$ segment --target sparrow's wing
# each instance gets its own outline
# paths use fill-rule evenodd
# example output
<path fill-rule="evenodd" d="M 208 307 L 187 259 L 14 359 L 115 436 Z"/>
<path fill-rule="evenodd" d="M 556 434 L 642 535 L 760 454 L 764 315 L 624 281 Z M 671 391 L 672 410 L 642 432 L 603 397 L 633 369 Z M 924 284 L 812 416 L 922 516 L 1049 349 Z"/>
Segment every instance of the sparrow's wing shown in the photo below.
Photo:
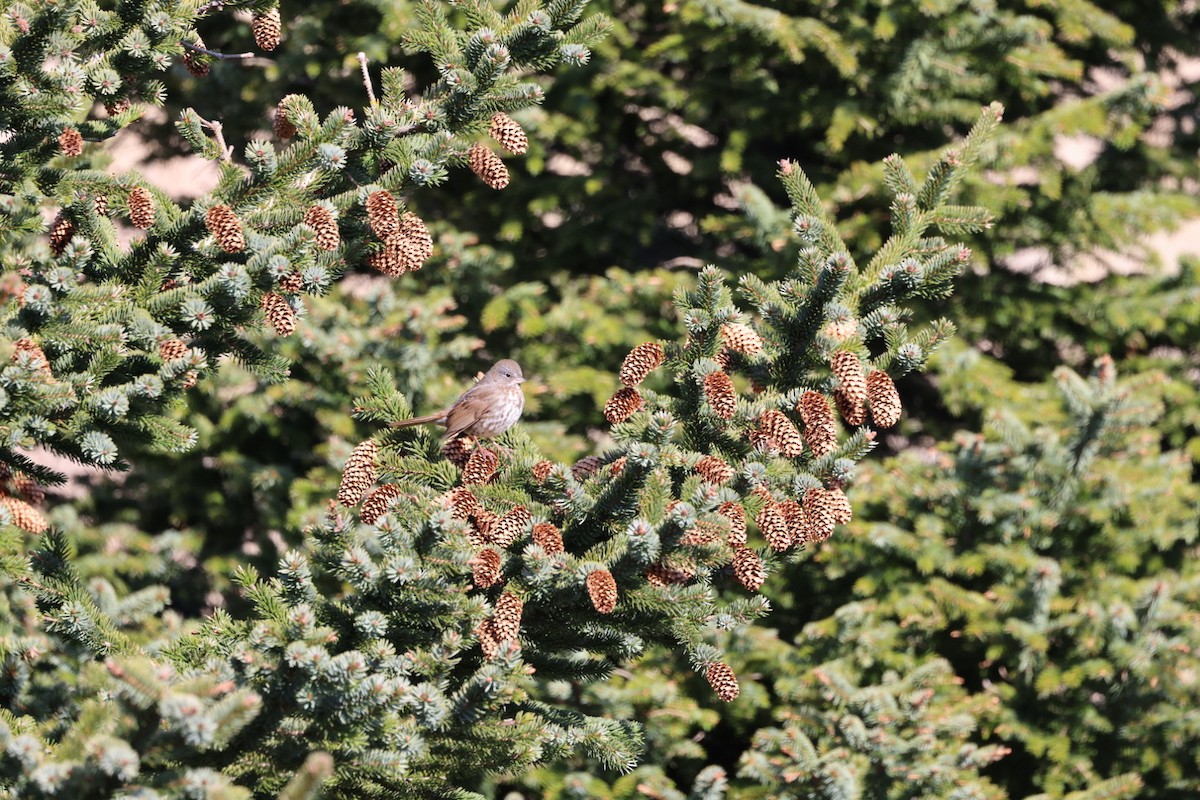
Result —
<path fill-rule="evenodd" d="M 471 428 L 487 410 L 486 401 L 475 392 L 481 384 L 477 384 L 462 395 L 449 410 L 446 416 L 446 431 L 444 437 L 445 441 L 455 438 Z"/>

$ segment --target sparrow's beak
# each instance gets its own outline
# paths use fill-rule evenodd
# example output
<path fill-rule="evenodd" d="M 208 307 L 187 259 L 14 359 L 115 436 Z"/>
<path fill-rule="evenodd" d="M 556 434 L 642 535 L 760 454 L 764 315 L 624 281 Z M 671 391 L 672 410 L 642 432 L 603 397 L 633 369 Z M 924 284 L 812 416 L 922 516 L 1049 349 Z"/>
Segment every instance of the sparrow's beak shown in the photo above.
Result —
<path fill-rule="evenodd" d="M 517 382 L 520 383 L 525 383 L 527 379 L 523 377 L 519 377 L 521 378 L 517 378 Z"/>

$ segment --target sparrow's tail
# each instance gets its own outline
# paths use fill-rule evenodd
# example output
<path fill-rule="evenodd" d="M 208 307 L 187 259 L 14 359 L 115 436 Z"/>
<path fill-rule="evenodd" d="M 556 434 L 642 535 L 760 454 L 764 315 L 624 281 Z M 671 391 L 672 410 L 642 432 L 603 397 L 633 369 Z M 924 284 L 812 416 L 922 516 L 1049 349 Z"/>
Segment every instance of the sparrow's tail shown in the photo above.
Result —
<path fill-rule="evenodd" d="M 425 424 L 441 422 L 446 418 L 448 411 L 443 411 L 432 414 L 408 419 L 392 423 L 390 427 L 397 428 L 401 428 Z"/>

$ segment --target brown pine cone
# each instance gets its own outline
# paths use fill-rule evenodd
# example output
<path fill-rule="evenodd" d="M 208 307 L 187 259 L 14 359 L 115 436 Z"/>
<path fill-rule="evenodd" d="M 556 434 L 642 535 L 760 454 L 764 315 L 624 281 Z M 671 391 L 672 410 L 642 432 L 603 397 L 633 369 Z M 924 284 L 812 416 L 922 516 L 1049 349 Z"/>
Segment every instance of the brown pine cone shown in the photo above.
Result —
<path fill-rule="evenodd" d="M 402 260 L 406 271 L 418 271 L 433 254 L 433 240 L 428 228 L 420 217 L 410 212 L 406 212 L 400 216 L 398 233 L 405 239 L 401 249 Z"/>
<path fill-rule="evenodd" d="M 837 523 L 838 510 L 836 501 L 831 498 L 826 489 L 814 487 L 807 490 L 803 499 L 803 506 L 811 540 L 817 542 L 826 541 L 832 534 Z"/>
<path fill-rule="evenodd" d="M 855 404 L 851 401 L 845 398 L 842 394 L 835 392 L 834 398 L 839 412 L 847 424 L 852 427 L 857 427 L 861 426 L 865 423 L 866 415 L 866 408 L 865 403 L 861 403 Z"/>
<path fill-rule="evenodd" d="M 774 551 L 781 552 L 786 550 L 793 545 L 793 536 L 787 521 L 778 503 L 767 503 L 756 517 L 756 522 L 768 544 Z"/>
<path fill-rule="evenodd" d="M 316 244 L 319 249 L 326 251 L 336 250 L 340 243 L 340 233 L 333 214 L 326 206 L 318 204 L 307 208 L 303 222 L 316 232 Z"/>
<path fill-rule="evenodd" d="M 887 373 L 876 370 L 867 375 L 866 381 L 868 402 L 870 407 L 872 420 L 877 427 L 886 428 L 894 426 L 899 420 L 903 410 L 899 394 L 891 378 Z"/>
<path fill-rule="evenodd" d="M 473 581 L 476 586 L 482 588 L 487 588 L 497 584 L 500 580 L 502 560 L 501 554 L 493 548 L 487 547 L 480 550 L 472 560 L 473 574 Z"/>
<path fill-rule="evenodd" d="M 493 543 L 502 548 L 506 548 L 510 546 L 525 534 L 531 523 L 531 516 L 527 508 L 523 505 L 517 505 L 499 518 L 489 535 Z"/>
<path fill-rule="evenodd" d="M 468 166 L 489 187 L 498 190 L 505 188 L 509 184 L 510 178 L 507 168 L 501 159 L 489 148 L 481 143 L 474 143 L 467 152 Z"/>
<path fill-rule="evenodd" d="M 252 20 L 252 30 L 255 41 L 259 48 L 270 53 L 279 45 L 282 28 L 279 9 L 275 7 L 264 12 L 256 13 Z"/>
<path fill-rule="evenodd" d="M 602 464 L 602 459 L 598 456 L 593 455 L 584 457 L 578 461 L 572 466 L 571 471 L 573 476 L 577 481 L 581 481 L 585 480 L 596 472 Z"/>
<path fill-rule="evenodd" d="M 847 350 L 838 350 L 831 358 L 831 369 L 838 382 L 835 392 L 835 399 L 848 425 L 857 427 L 863 423 L 858 420 L 858 413 L 867 399 L 867 389 L 862 364 L 857 355 Z"/>
<path fill-rule="evenodd" d="M 730 702 L 738 697 L 740 693 L 740 688 L 735 674 L 729 666 L 720 662 L 714 662 L 709 665 L 705 672 L 706 679 L 718 697 L 721 701 Z"/>
<path fill-rule="evenodd" d="M 301 275 L 298 271 L 292 271 L 278 280 L 278 286 L 281 292 L 289 294 L 297 294 L 303 289 L 303 279 Z"/>
<path fill-rule="evenodd" d="M 399 230 L 399 210 L 393 195 L 389 192 L 381 190 L 370 193 L 365 203 L 368 224 L 380 240 L 385 240 Z"/>
<path fill-rule="evenodd" d="M 62 132 L 58 138 L 58 143 L 61 151 L 64 155 L 72 157 L 81 155 L 83 151 L 84 141 L 79 131 L 71 127 L 67 127 Z"/>
<path fill-rule="evenodd" d="M 465 466 L 476 446 L 476 440 L 472 437 L 465 436 L 452 439 L 444 443 L 441 450 L 443 457 L 461 469 Z"/>
<path fill-rule="evenodd" d="M 788 498 L 778 504 L 779 509 L 787 523 L 788 529 L 794 545 L 800 545 L 806 543 L 810 536 L 807 523 L 807 519 L 802 504 L 793 499 Z"/>
<path fill-rule="evenodd" d="M 533 527 L 532 534 L 533 541 L 540 546 L 548 555 L 553 556 L 564 552 L 564 545 L 561 533 L 557 527 L 548 522 L 540 522 Z"/>
<path fill-rule="evenodd" d="M 495 602 L 493 620 L 496 637 L 499 641 L 515 640 L 518 636 L 523 609 L 523 601 L 510 591 L 504 591 Z"/>
<path fill-rule="evenodd" d="M 730 465 L 718 457 L 710 455 L 705 455 L 698 460 L 694 468 L 697 473 L 708 483 L 719 485 L 727 483 L 735 477 L 736 472 Z"/>
<path fill-rule="evenodd" d="M 792 421 L 781 411 L 774 409 L 767 409 L 758 419 L 758 427 L 765 436 L 780 452 L 785 457 L 794 458 L 802 455 L 804 445 L 802 436 Z"/>
<path fill-rule="evenodd" d="M 21 354 L 28 354 L 30 366 L 50 376 L 51 370 L 48 359 L 43 349 L 31 337 L 23 337 L 14 341 L 14 349 L 11 358 L 15 364 Z"/>
<path fill-rule="evenodd" d="M 853 514 L 852 507 L 848 498 L 841 487 L 835 487 L 827 490 L 827 495 L 831 512 L 835 520 L 839 524 L 848 524 L 853 519 Z"/>
<path fill-rule="evenodd" d="M 189 73 L 195 77 L 202 78 L 209 74 L 212 57 L 204 53 L 185 47 L 182 58 L 184 64 Z M 195 35 L 193 43 L 196 47 L 205 48 L 206 46 L 201 37 Z"/>
<path fill-rule="evenodd" d="M 262 298 L 261 305 L 269 323 L 279 336 L 289 336 L 296 330 L 296 314 L 289 302 L 282 296 L 273 292 L 268 292 Z"/>
<path fill-rule="evenodd" d="M 456 487 L 450 491 L 446 497 L 446 502 L 453 518 L 463 520 L 469 519 L 472 514 L 481 507 L 478 500 L 470 490 L 462 487 Z"/>
<path fill-rule="evenodd" d="M 649 567 L 644 574 L 647 581 L 650 585 L 660 588 L 670 585 L 680 585 L 685 584 L 695 576 L 695 571 L 683 565 L 658 562 Z"/>
<path fill-rule="evenodd" d="M 736 579 L 742 586 L 751 591 L 758 591 L 766 580 L 766 573 L 761 559 L 753 549 L 745 546 L 733 546 L 732 568 Z"/>
<path fill-rule="evenodd" d="M 337 495 L 338 502 L 347 507 L 353 506 L 361 500 L 367 489 L 375 483 L 378 473 L 377 460 L 379 449 L 375 441 L 368 439 L 357 445 L 344 464 L 341 481 Z"/>
<path fill-rule="evenodd" d="M 644 381 L 648 374 L 663 363 L 665 356 L 664 348 L 656 342 L 648 342 L 635 346 L 624 360 L 619 375 L 620 382 L 627 387 L 633 387 Z"/>
<path fill-rule="evenodd" d="M 763 350 L 764 344 L 760 335 L 751 327 L 742 323 L 724 323 L 720 330 L 721 337 L 729 349 L 750 356 L 760 354 Z"/>
<path fill-rule="evenodd" d="M 818 392 L 809 390 L 803 393 L 797 406 L 804 428 L 803 434 L 805 442 L 815 457 L 819 458 L 833 452 L 837 445 L 837 429 L 832 410 L 826 397 Z"/>
<path fill-rule="evenodd" d="M 471 512 L 469 519 L 471 526 L 467 533 L 468 539 L 474 546 L 481 546 L 494 543 L 492 533 L 499 519 L 497 515 L 479 506 Z"/>
<path fill-rule="evenodd" d="M 705 396 L 717 417 L 728 420 L 734 416 L 737 406 L 737 396 L 731 379 L 727 373 L 718 370 L 708 374 L 704 379 L 703 388 Z"/>
<path fill-rule="evenodd" d="M 609 465 L 609 474 L 614 477 L 619 476 L 623 471 L 627 463 L 627 457 L 621 456 Z"/>
<path fill-rule="evenodd" d="M 291 120 L 289 120 L 285 105 L 288 100 L 295 95 L 287 95 L 278 102 L 273 122 L 273 130 L 277 137 L 283 140 L 289 139 L 296 135 L 297 129 Z"/>
<path fill-rule="evenodd" d="M 31 505 L 23 500 L 12 497 L 5 496 L 0 498 L 0 504 L 8 510 L 12 525 L 32 534 L 41 534 L 49 527 L 46 518 L 36 509 Z"/>
<path fill-rule="evenodd" d="M 127 198 L 127 208 L 131 224 L 140 229 L 145 230 L 150 228 L 155 222 L 155 205 L 153 197 L 149 190 L 142 186 L 137 186 L 129 191 Z"/>
<path fill-rule="evenodd" d="M 721 504 L 717 509 L 717 513 L 729 520 L 731 524 L 727 542 L 731 546 L 745 545 L 747 541 L 746 513 L 742 505 L 732 500 Z"/>
<path fill-rule="evenodd" d="M 474 450 L 463 469 L 461 478 L 464 485 L 479 484 L 486 483 L 496 473 L 499 463 L 499 459 L 496 453 L 488 448 L 479 447 Z"/>
<path fill-rule="evenodd" d="M 230 207 L 224 204 L 211 206 L 206 213 L 205 223 L 208 230 L 213 234 L 222 250 L 227 253 L 241 252 L 245 247 L 245 240 L 241 222 Z"/>
<path fill-rule="evenodd" d="M 73 237 L 75 231 L 73 222 L 60 211 L 51 225 L 49 236 L 49 243 L 53 256 L 60 257 Z"/>
<path fill-rule="evenodd" d="M 593 571 L 586 576 L 585 583 L 589 597 L 594 607 L 599 613 L 606 614 L 610 613 L 614 610 L 618 600 L 618 592 L 615 580 L 610 572 L 606 569 L 601 568 Z"/>
<path fill-rule="evenodd" d="M 11 476 L 11 482 L 14 490 L 21 499 L 35 506 L 43 504 L 45 497 L 45 489 L 34 479 L 22 472 L 17 472 Z"/>
<path fill-rule="evenodd" d="M 501 145 L 508 152 L 518 155 L 526 153 L 528 146 L 528 139 L 526 134 L 519 124 L 506 114 L 502 112 L 496 112 L 491 118 L 489 126 L 489 135 Z"/>
<path fill-rule="evenodd" d="M 531 470 L 534 479 L 540 483 L 545 481 L 550 475 L 555 465 L 553 461 L 543 460 L 534 464 Z"/>
<path fill-rule="evenodd" d="M 159 343 L 159 353 L 162 360 L 167 362 L 182 358 L 186 353 L 188 349 L 187 345 L 179 339 L 167 339 Z"/>
<path fill-rule="evenodd" d="M 478 636 L 484 657 L 488 659 L 492 658 L 498 651 L 499 639 L 496 635 L 494 621 L 490 619 L 481 623 L 475 630 L 476 635 Z"/>
<path fill-rule="evenodd" d="M 627 420 L 643 407 L 644 401 L 636 389 L 629 387 L 622 387 L 606 403 L 603 410 L 605 418 L 612 424 L 618 424 Z"/>
<path fill-rule="evenodd" d="M 366 524 L 373 524 L 388 511 L 394 499 L 400 497 L 403 493 L 401 487 L 396 484 L 386 484 L 373 491 L 364 501 L 359 514 L 360 521 Z"/>

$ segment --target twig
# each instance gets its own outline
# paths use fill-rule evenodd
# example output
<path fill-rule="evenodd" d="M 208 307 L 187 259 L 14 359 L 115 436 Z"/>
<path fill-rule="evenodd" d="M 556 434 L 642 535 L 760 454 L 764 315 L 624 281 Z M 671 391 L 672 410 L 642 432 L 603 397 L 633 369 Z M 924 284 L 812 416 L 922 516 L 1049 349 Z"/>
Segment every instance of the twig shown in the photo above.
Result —
<path fill-rule="evenodd" d="M 195 115 L 202 125 L 212 130 L 222 154 L 222 161 L 229 163 L 232 161 L 232 156 L 233 148 L 226 145 L 223 135 L 223 124 L 218 121 L 208 121 L 198 114 Z M 192 113 L 196 113 L 193 108 Z"/>
<path fill-rule="evenodd" d="M 368 73 L 367 62 L 367 57 L 365 53 L 360 51 L 357 55 L 357 59 L 360 65 L 363 81 L 370 104 L 373 105 L 376 103 L 376 99 L 371 81 Z"/>
<path fill-rule="evenodd" d="M 218 59 L 247 59 L 255 57 L 256 53 L 248 52 L 237 54 L 229 54 L 210 50 L 200 46 L 181 41 L 180 44 L 184 47 L 190 50 L 208 55 Z"/>

